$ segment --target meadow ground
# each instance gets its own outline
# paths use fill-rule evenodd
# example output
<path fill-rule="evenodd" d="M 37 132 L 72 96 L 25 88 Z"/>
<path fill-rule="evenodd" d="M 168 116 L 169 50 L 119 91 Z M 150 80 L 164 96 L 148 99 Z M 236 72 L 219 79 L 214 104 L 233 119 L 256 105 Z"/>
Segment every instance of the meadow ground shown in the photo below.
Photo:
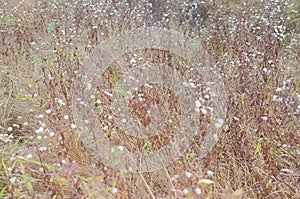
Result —
<path fill-rule="evenodd" d="M 211 198 L 272 198 L 300 199 L 300 66 L 300 3 L 296 1 L 281 0 L 259 1 L 253 0 L 242 3 L 236 0 L 188 1 L 129 0 L 125 1 L 62 0 L 50 1 L 43 0 L 11 1 L 0 0 L 0 170 L 0 198 Z M 109 38 L 118 38 L 126 32 L 153 26 L 181 32 L 185 38 L 191 38 L 191 51 L 203 48 L 210 57 L 211 68 L 221 75 L 226 97 L 222 98 L 226 105 L 226 119 L 219 124 L 212 124 L 219 127 L 218 141 L 208 149 L 203 148 L 203 140 L 210 128 L 213 108 L 221 104 L 210 102 L 211 96 L 205 94 L 208 84 L 198 89 L 205 96 L 195 102 L 198 114 L 198 133 L 194 134 L 188 150 L 171 163 L 153 171 L 138 172 L 122 171 L 97 158 L 94 152 L 105 156 L 107 152 L 104 147 L 93 148 L 93 137 L 88 139 L 81 125 L 76 122 L 77 115 L 92 114 L 80 109 L 74 112 L 77 103 L 85 105 L 84 101 L 75 97 L 78 90 L 78 81 L 87 83 L 92 94 L 92 104 L 99 122 L 98 126 L 120 153 L 116 157 L 122 158 L 122 151 L 141 151 L 145 154 L 154 152 L 171 143 L 176 135 L 169 133 L 191 118 L 183 118 L 188 104 L 181 103 L 177 92 L 165 86 L 153 84 L 140 87 L 134 91 L 127 105 L 129 112 L 124 117 L 134 118 L 139 127 L 148 126 L 151 122 L 161 126 L 166 116 L 172 124 L 167 124 L 152 138 L 135 138 L 122 129 L 126 127 L 121 118 L 115 119 L 110 107 L 123 101 L 114 100 L 110 95 L 120 84 L 120 80 L 127 78 L 124 69 L 128 66 L 133 72 L 136 65 L 161 63 L 173 69 L 188 79 L 192 68 L 185 58 L 164 49 L 137 49 L 120 55 L 106 70 L 99 74 L 100 83 L 95 85 L 82 78 L 90 58 L 100 62 L 102 57 L 93 57 L 94 50 L 110 44 Z M 122 41 L 141 45 L 140 35 L 131 37 L 126 36 Z M 151 117 L 148 113 L 147 106 L 158 106 Z M 169 109 L 164 114 L 160 111 L 161 107 Z M 94 124 L 93 117 L 84 122 Z M 200 75 L 195 82 L 204 81 Z M 156 81 L 161 84 L 165 83 L 163 78 Z M 187 83 L 193 88 L 193 79 Z"/>

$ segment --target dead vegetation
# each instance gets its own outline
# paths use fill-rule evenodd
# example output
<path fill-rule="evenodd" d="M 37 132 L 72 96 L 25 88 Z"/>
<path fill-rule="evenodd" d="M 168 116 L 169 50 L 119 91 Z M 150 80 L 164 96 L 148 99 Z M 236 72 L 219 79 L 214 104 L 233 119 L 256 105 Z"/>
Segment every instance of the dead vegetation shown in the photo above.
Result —
<path fill-rule="evenodd" d="M 250 1 L 244 4 L 233 1 L 208 2 L 184 1 L 85 1 L 46 1 L 42 0 L 17 2 L 0 0 L 0 141 L 1 152 L 0 173 L 0 198 L 215 198 L 299 198 L 300 114 L 300 82 L 299 57 L 300 47 L 299 18 L 300 6 L 298 2 L 282 1 Z M 184 155 L 172 163 L 157 171 L 142 173 L 132 173 L 114 169 L 94 157 L 80 139 L 79 127 L 75 124 L 72 110 L 75 80 L 86 59 L 99 43 L 113 35 L 121 34 L 125 31 L 152 25 L 183 31 L 185 35 L 203 41 L 203 46 L 213 59 L 215 67 L 222 75 L 227 94 L 227 118 L 217 143 L 205 158 L 199 158 L 202 140 L 206 130 L 202 131 L 193 138 L 193 142 Z M 175 125 L 165 125 L 158 134 L 149 139 L 131 137 L 118 128 L 120 121 L 110 122 L 114 129 L 109 128 L 104 131 L 112 142 L 131 151 L 155 151 L 172 141 L 172 133 L 168 133 L 180 122 L 181 108 L 175 93 L 162 86 L 151 88 L 140 87 L 133 95 L 129 109 L 133 118 L 141 125 L 146 126 L 153 122 L 161 123 L 166 117 L 157 120 L 157 115 L 152 116 L 147 113 L 147 107 L 156 105 L 168 107 L 168 119 L 172 118 Z M 134 53 L 144 58 L 140 64 L 162 62 L 184 74 L 184 60 L 168 52 L 150 49 L 144 51 L 138 50 Z M 112 102 L 108 96 L 95 92 L 95 104 L 103 127 L 108 124 L 109 106 Z M 114 63 L 104 75 L 106 83 L 97 86 L 96 90 L 113 90 L 115 83 L 124 76 L 117 68 L 118 63 Z M 132 67 L 131 59 L 134 54 L 126 54 L 119 61 Z M 199 129 L 206 129 L 208 117 L 199 117 Z M 146 103 L 140 103 L 139 98 L 142 94 Z M 96 103 L 98 98 L 101 102 L 101 106 Z"/>

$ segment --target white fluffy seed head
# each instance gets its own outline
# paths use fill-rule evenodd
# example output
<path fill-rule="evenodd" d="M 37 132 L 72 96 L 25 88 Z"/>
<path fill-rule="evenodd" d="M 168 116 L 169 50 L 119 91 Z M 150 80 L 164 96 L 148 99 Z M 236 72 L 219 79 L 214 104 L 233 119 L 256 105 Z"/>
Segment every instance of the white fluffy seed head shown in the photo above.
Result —
<path fill-rule="evenodd" d="M 188 179 L 189 178 L 192 176 L 192 173 L 190 172 L 186 172 L 185 175 Z"/>
<path fill-rule="evenodd" d="M 114 189 L 113 187 L 111 191 L 114 195 L 115 194 L 119 191 L 118 190 L 115 186 Z"/>
<path fill-rule="evenodd" d="M 194 190 L 197 195 L 201 195 L 202 192 L 200 188 L 196 187 Z"/>
<path fill-rule="evenodd" d="M 189 191 L 188 188 L 186 188 L 182 191 L 184 195 L 187 195 Z"/>

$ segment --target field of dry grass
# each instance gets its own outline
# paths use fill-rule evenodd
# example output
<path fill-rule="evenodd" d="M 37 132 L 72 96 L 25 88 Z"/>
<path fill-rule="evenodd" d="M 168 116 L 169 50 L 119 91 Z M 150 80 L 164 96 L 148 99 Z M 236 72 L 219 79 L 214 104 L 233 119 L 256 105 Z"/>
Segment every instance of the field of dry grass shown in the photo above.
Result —
<path fill-rule="evenodd" d="M 110 0 L 50 0 L 10 1 L 0 0 L 0 192 L 0 198 L 144 198 L 208 198 L 230 199 L 235 198 L 300 199 L 300 5 L 299 1 L 279 0 L 262 1 L 252 0 L 247 2 L 218 0 L 208 1 Z M 217 142 L 212 144 L 212 148 L 202 147 L 203 140 L 209 130 L 213 111 L 211 97 L 204 94 L 203 101 L 196 101 L 198 133 L 192 134 L 188 149 L 167 165 L 159 165 L 159 169 L 123 170 L 119 168 L 122 163 L 114 167 L 109 158 L 105 159 L 107 151 L 99 140 L 88 137 L 82 125 L 77 122 L 78 117 L 88 113 L 81 109 L 74 111 L 77 102 L 84 105 L 84 101 L 75 97 L 80 84 L 85 81 L 84 76 L 90 59 L 97 59 L 100 63 L 102 57 L 93 57 L 95 50 L 111 45 L 109 38 L 118 38 L 127 32 L 153 26 L 179 32 L 186 38 L 191 38 L 191 50 L 205 49 L 210 58 L 210 67 L 222 77 L 222 88 L 226 95 L 223 99 L 226 104 L 226 119 L 222 120 Z M 123 151 L 140 152 L 144 155 L 154 153 L 166 145 L 170 145 L 177 137 L 172 132 L 186 124 L 190 118 L 183 117 L 190 104 L 181 103 L 176 89 L 178 85 L 155 85 L 141 86 L 134 91 L 128 103 L 128 118 L 134 118 L 138 126 L 145 129 L 151 122 L 159 126 L 159 133 L 147 138 L 128 135 L 123 120 L 112 113 L 112 105 L 116 106 L 123 101 L 110 96 L 127 74 L 123 69 L 127 67 L 133 72 L 136 65 L 161 63 L 189 79 L 192 68 L 186 59 L 164 49 L 133 49 L 112 62 L 101 74 L 93 74 L 99 80 L 97 85 L 90 85 L 92 103 L 101 132 L 114 144 L 121 161 Z M 158 109 L 151 109 L 156 115 L 149 115 L 147 106 L 168 107 L 164 117 Z M 140 37 L 122 38 L 129 44 L 143 42 Z M 210 85 L 205 85 L 196 92 L 202 92 Z M 94 124 L 94 115 L 89 115 L 90 123 Z M 152 78 L 161 77 L 159 70 Z M 194 82 L 204 81 L 199 75 Z M 214 107 L 222 105 L 215 101 Z M 186 130 L 195 129 L 187 125 Z M 98 141 L 97 148 L 92 145 Z M 169 123 L 164 124 L 167 116 Z"/>

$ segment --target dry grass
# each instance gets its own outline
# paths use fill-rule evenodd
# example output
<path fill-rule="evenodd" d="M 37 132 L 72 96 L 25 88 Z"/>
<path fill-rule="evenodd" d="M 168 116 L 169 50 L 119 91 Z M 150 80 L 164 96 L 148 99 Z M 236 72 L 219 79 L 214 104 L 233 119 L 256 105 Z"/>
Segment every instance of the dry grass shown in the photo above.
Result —
<path fill-rule="evenodd" d="M 151 1 L 104 1 L 102 5 L 93 1 L 53 1 L 37 0 L 17 2 L 0 0 L 0 143 L 1 151 L 0 174 L 0 198 L 211 198 L 300 198 L 300 161 L 300 77 L 299 61 L 300 43 L 300 3 L 285 1 L 250 1 L 246 4 L 242 4 L 238 1 L 221 1 L 194 3 Z M 218 142 L 205 158 L 200 158 L 202 134 L 195 136 L 194 141 L 187 152 L 179 159 L 157 171 L 142 173 L 133 173 L 117 170 L 96 159 L 78 137 L 80 128 L 74 126 L 73 103 L 74 85 L 79 72 L 88 56 L 99 43 L 111 36 L 130 30 L 153 25 L 184 31 L 185 35 L 203 40 L 203 46 L 211 56 L 217 69 L 222 74 L 227 94 L 227 118 Z M 148 105 L 162 105 L 164 100 L 171 104 L 174 121 L 179 123 L 180 108 L 172 91 L 168 100 L 157 93 L 168 92 L 163 86 L 153 89 L 139 88 L 140 93 L 136 92 L 130 104 L 130 111 L 139 110 L 134 115 L 146 127 L 153 119 L 146 115 L 146 108 L 137 101 L 138 94 L 144 94 Z M 133 150 L 155 150 L 170 142 L 172 135 L 166 134 L 173 126 L 167 126 L 162 130 L 162 134 L 148 140 L 129 137 L 119 129 L 104 132 L 117 144 L 126 142 L 126 148 Z M 153 52 L 147 50 L 134 52 L 144 57 L 144 61 L 158 62 L 162 61 L 179 70 L 172 63 L 182 63 L 176 56 L 158 50 Z M 121 77 L 112 66 L 105 74 L 105 85 L 98 85 L 97 89 L 113 89 L 115 79 Z M 107 124 L 106 115 L 110 113 L 107 108 L 111 102 L 105 95 L 95 96 L 104 102 L 99 118 L 103 120 L 103 126 Z M 122 61 L 130 65 L 131 55 L 125 55 Z"/>

